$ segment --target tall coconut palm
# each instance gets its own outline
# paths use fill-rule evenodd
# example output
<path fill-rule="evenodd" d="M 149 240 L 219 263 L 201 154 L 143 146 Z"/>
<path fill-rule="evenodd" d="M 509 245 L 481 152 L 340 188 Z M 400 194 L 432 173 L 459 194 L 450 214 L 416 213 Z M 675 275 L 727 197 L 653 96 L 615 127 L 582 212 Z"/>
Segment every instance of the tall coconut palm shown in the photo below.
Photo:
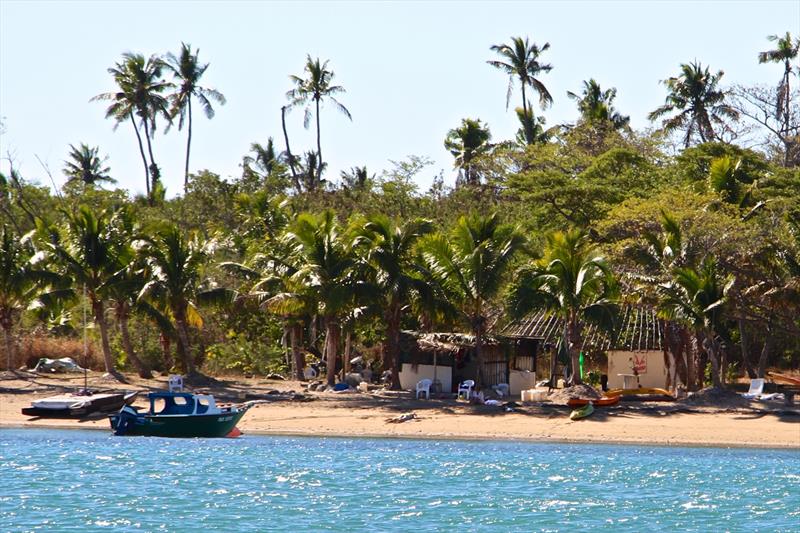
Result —
<path fill-rule="evenodd" d="M 569 354 L 572 369 L 571 384 L 576 386 L 582 382 L 578 369 L 580 352 L 583 344 L 582 329 L 585 323 L 595 323 L 607 331 L 612 331 L 617 315 L 617 287 L 609 267 L 589 240 L 588 235 L 578 228 L 564 232 L 558 232 L 548 235 L 544 257 L 532 267 L 526 267 L 519 272 L 511 291 L 510 302 L 513 313 L 519 317 L 536 308 L 550 310 L 563 320 L 562 346 Z"/>
<path fill-rule="evenodd" d="M 196 236 L 188 238 L 173 224 L 163 224 L 150 233 L 138 236 L 139 251 L 144 261 L 147 280 L 140 292 L 139 298 L 156 303 L 155 307 L 166 310 L 174 323 L 174 327 L 177 337 L 177 351 L 185 372 L 190 376 L 197 375 L 194 355 L 192 351 L 189 330 L 190 325 L 202 329 L 203 321 L 198 309 L 200 294 L 204 291 L 202 268 L 207 259 L 207 253 Z"/>
<path fill-rule="evenodd" d="M 784 73 L 780 82 L 777 88 L 777 97 L 776 116 L 782 125 L 781 131 L 784 135 L 789 131 L 791 119 L 790 104 L 790 79 L 793 69 L 792 61 L 797 58 L 800 53 L 800 38 L 792 39 L 791 34 L 788 31 L 784 36 L 772 35 L 767 37 L 769 41 L 776 42 L 776 49 L 764 51 L 758 54 L 759 63 L 783 63 L 784 67 Z"/>
<path fill-rule="evenodd" d="M 418 219 L 408 221 L 402 225 L 398 226 L 384 216 L 375 216 L 358 229 L 356 246 L 370 270 L 382 315 L 385 328 L 386 343 L 384 347 L 384 369 L 392 368 L 392 389 L 399 390 L 400 386 L 399 375 L 400 366 L 399 353 L 400 329 L 403 313 L 409 310 L 412 298 L 418 293 L 425 291 L 425 282 L 421 276 L 415 262 L 414 248 L 422 236 L 431 232 L 434 228 L 430 221 Z"/>
<path fill-rule="evenodd" d="M 720 387 L 724 384 L 721 369 L 723 365 L 721 359 L 723 349 L 720 334 L 723 330 L 723 320 L 725 316 L 728 293 L 735 280 L 732 276 L 725 277 L 719 270 L 716 260 L 709 256 L 697 267 L 680 267 L 673 269 L 672 280 L 658 286 L 662 297 L 661 306 L 671 319 L 682 321 L 694 329 L 700 342 L 712 364 L 712 379 L 714 387 Z"/>
<path fill-rule="evenodd" d="M 119 255 L 121 240 L 111 214 L 105 210 L 96 213 L 87 206 L 81 206 L 73 213 L 68 213 L 66 230 L 63 242 L 49 243 L 55 257 L 73 280 L 73 287 L 76 292 L 84 287 L 91 307 L 93 318 L 100 331 L 105 371 L 122 382 L 123 376 L 117 371 L 111 352 L 106 315 L 106 308 L 109 298 L 109 291 L 116 271 L 121 263 Z"/>
<path fill-rule="evenodd" d="M 468 185 L 478 185 L 481 179 L 474 166 L 475 159 L 489 151 L 491 135 L 489 128 L 478 119 L 464 118 L 461 122 L 460 127 L 449 130 L 443 146 L 456 158 L 454 165 L 462 175 L 462 181 Z"/>
<path fill-rule="evenodd" d="M 726 93 L 719 89 L 719 82 L 724 74 L 721 70 L 714 74 L 710 73 L 708 67 L 703 68 L 702 64 L 694 62 L 689 64 L 681 64 L 681 75 L 662 81 L 669 91 L 664 104 L 648 115 L 649 120 L 654 121 L 666 115 L 675 114 L 662 122 L 662 126 L 666 132 L 685 130 L 683 139 L 685 148 L 689 146 L 697 134 L 703 143 L 719 139 L 714 125 L 724 125 L 726 119 L 737 119 L 739 113 L 725 103 Z"/>
<path fill-rule="evenodd" d="M 314 302 L 314 314 L 322 316 L 325 329 L 325 354 L 327 370 L 327 383 L 331 386 L 335 384 L 336 367 L 341 329 L 341 322 L 343 315 L 352 304 L 357 292 L 357 283 L 352 275 L 355 263 L 350 245 L 341 233 L 341 228 L 332 211 L 327 210 L 318 215 L 300 214 L 284 235 L 284 242 L 290 247 L 296 269 L 291 278 L 292 283 Z"/>
<path fill-rule="evenodd" d="M 58 281 L 59 277 L 42 266 L 41 262 L 42 256 L 36 252 L 28 238 L 21 238 L 4 225 L 0 234 L 0 325 L 4 334 L 7 370 L 11 370 L 16 348 L 13 330 L 21 315 L 38 297 L 46 284 Z"/>
<path fill-rule="evenodd" d="M 308 129 L 312 113 L 311 109 L 312 103 L 315 109 L 317 144 L 317 175 L 321 176 L 323 169 L 323 160 L 321 152 L 320 103 L 325 99 L 329 99 L 339 111 L 343 113 L 348 119 L 352 120 L 349 110 L 336 99 L 334 95 L 345 93 L 344 87 L 333 85 L 334 72 L 328 69 L 328 61 L 321 63 L 319 58 L 313 59 L 308 54 L 304 70 L 305 77 L 291 75 L 290 79 L 296 86 L 285 94 L 290 101 L 289 107 L 305 106 L 304 119 L 304 127 Z"/>
<path fill-rule="evenodd" d="M 515 78 L 520 81 L 524 115 L 528 115 L 529 109 L 526 97 L 526 86 L 530 86 L 538 94 L 540 105 L 543 110 L 552 103 L 552 97 L 543 83 L 536 77 L 541 73 L 548 73 L 554 67 L 539 62 L 539 56 L 551 46 L 546 42 L 541 48 L 534 43 L 530 44 L 528 38 L 512 37 L 511 44 L 504 44 L 494 45 L 489 48 L 501 56 L 503 60 L 490 60 L 486 62 L 490 65 L 501 70 L 509 75 L 509 83 L 507 91 L 507 109 L 509 104 Z"/>
<path fill-rule="evenodd" d="M 615 129 L 623 129 L 628 127 L 630 117 L 621 115 L 613 106 L 613 100 L 615 99 L 617 90 L 614 88 L 603 91 L 598 83 L 593 79 L 589 79 L 588 81 L 584 81 L 582 91 L 580 95 L 570 91 L 566 92 L 569 97 L 576 101 L 583 121 L 588 123 L 605 122 L 610 122 Z"/>
<path fill-rule="evenodd" d="M 116 183 L 116 180 L 109 175 L 110 169 L 106 164 L 108 157 L 100 158 L 99 153 L 99 147 L 91 147 L 83 142 L 76 148 L 73 144 L 69 144 L 70 150 L 68 158 L 64 163 L 63 173 L 68 177 L 67 183 L 81 183 L 86 186 L 92 186 L 99 182 Z"/>
<path fill-rule="evenodd" d="M 441 288 L 443 293 L 447 294 L 474 335 L 475 340 L 479 387 L 483 382 L 483 360 L 483 339 L 489 328 L 490 312 L 493 300 L 498 294 L 506 279 L 512 259 L 525 245 L 525 239 L 515 228 L 502 224 L 496 214 L 487 216 L 473 215 L 461 217 L 449 237 L 439 234 L 427 238 L 423 245 L 422 257 L 433 282 Z"/>
<path fill-rule="evenodd" d="M 207 118 L 213 119 L 215 111 L 212 105 L 212 100 L 223 106 L 226 102 L 224 95 L 215 89 L 202 87 L 198 83 L 210 64 L 201 64 L 198 59 L 199 49 L 193 52 L 190 45 L 182 42 L 178 58 L 171 53 L 167 53 L 164 65 L 173 75 L 177 90 L 170 96 L 172 116 L 179 116 L 178 128 L 182 130 L 185 120 L 187 120 L 187 136 L 184 189 L 188 185 L 189 163 L 192 134 L 192 99 L 196 98 L 200 104 Z"/>
<path fill-rule="evenodd" d="M 116 119 L 115 127 L 124 120 L 130 119 L 136 132 L 140 150 L 146 171 L 148 197 L 150 197 L 152 186 L 160 177 L 160 172 L 153 155 L 151 140 L 155 133 L 157 116 L 161 115 L 171 120 L 169 112 L 169 102 L 163 93 L 173 85 L 164 81 L 161 77 L 163 62 L 159 57 L 154 55 L 147 59 L 141 54 L 126 52 L 122 60 L 113 67 L 108 69 L 119 89 L 115 92 L 100 94 L 91 100 L 107 100 L 112 101 L 106 111 L 106 118 Z M 149 163 L 145 156 L 135 116 L 139 119 L 144 131 L 148 149 Z"/>

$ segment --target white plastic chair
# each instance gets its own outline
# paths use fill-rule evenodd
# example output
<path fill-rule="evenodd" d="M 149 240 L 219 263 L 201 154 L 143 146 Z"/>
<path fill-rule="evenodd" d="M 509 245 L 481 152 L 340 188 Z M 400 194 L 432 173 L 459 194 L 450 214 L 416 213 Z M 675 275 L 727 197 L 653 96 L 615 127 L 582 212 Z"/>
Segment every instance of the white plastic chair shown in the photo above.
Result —
<path fill-rule="evenodd" d="M 743 397 L 750 399 L 754 399 L 758 398 L 762 395 L 764 386 L 764 378 L 757 378 L 755 379 L 751 379 L 750 384 L 750 390 L 746 393 L 742 394 Z"/>
<path fill-rule="evenodd" d="M 416 387 L 416 399 L 419 399 L 420 393 L 425 393 L 426 399 L 430 399 L 430 388 L 432 384 L 432 379 L 424 379 L 417 382 Z"/>
<path fill-rule="evenodd" d="M 502 398 L 503 397 L 508 397 L 510 394 L 509 390 L 509 385 L 504 383 L 499 383 L 501 384 L 497 384 L 492 387 L 495 392 Z"/>
<path fill-rule="evenodd" d="M 465 380 L 459 385 L 458 392 L 458 398 L 462 398 L 462 393 L 464 393 L 464 398 L 469 401 L 471 397 L 472 389 L 474 388 L 475 384 L 474 380 Z"/>
<path fill-rule="evenodd" d="M 171 392 L 181 392 L 183 389 L 183 379 L 182 375 L 169 375 L 168 380 L 168 390 Z"/>

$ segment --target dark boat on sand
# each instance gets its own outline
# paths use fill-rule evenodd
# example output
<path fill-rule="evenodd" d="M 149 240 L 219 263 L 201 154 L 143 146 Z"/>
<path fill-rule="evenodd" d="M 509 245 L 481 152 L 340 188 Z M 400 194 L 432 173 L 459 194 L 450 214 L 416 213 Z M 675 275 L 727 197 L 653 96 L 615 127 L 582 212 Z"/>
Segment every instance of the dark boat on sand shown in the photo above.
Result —
<path fill-rule="evenodd" d="M 44 398 L 32 401 L 31 406 L 21 410 L 22 414 L 29 416 L 43 418 L 83 418 L 99 413 L 107 413 L 115 411 L 133 402 L 138 392 L 124 393 L 89 393 L 66 394 Z"/>
<path fill-rule="evenodd" d="M 249 402 L 238 405 L 218 406 L 213 396 L 183 392 L 157 391 L 148 394 L 149 408 L 145 413 L 132 406 L 124 406 L 118 414 L 110 415 L 110 422 L 115 435 L 171 437 L 224 437 L 229 435 L 247 410 L 258 402 Z"/>

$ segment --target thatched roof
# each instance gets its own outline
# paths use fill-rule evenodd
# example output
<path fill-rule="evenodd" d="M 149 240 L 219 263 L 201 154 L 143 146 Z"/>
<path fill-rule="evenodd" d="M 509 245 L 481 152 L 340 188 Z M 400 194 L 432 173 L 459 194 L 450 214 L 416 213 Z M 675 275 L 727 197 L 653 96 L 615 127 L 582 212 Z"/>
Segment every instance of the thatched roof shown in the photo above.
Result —
<path fill-rule="evenodd" d="M 414 331 L 403 331 L 402 335 L 408 342 L 412 339 L 416 340 L 416 345 L 418 350 L 425 352 L 456 353 L 465 348 L 473 348 L 475 345 L 475 337 L 469 334 L 450 332 L 423 333 Z M 499 345 L 501 343 L 497 339 L 491 336 L 484 336 L 483 341 L 484 345 L 489 346 Z"/>
<path fill-rule="evenodd" d="M 588 324 L 583 327 L 583 349 L 593 349 L 603 351 L 615 350 L 636 351 L 662 350 L 663 333 L 661 324 L 654 309 L 635 306 L 624 306 L 622 313 L 620 326 L 615 335 L 610 335 L 594 325 Z M 529 314 L 524 318 L 509 325 L 502 331 L 502 335 L 513 338 L 537 339 L 546 344 L 556 344 L 563 329 L 563 320 L 547 311 L 540 311 Z"/>

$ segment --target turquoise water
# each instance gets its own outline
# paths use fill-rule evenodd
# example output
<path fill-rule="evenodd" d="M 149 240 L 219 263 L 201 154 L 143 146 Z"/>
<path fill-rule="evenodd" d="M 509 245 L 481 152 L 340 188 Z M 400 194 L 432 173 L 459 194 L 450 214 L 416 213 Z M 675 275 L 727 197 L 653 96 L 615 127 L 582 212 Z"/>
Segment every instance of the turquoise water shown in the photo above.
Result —
<path fill-rule="evenodd" d="M 238 439 L 186 440 L 111 436 L 106 432 L 65 430 L 0 430 L 0 531 L 317 531 L 322 530 L 423 531 L 578 531 L 601 528 L 617 531 L 649 531 L 666 528 L 683 531 L 800 531 L 800 455 L 797 451 L 408 440 L 269 437 L 247 436 Z"/>

